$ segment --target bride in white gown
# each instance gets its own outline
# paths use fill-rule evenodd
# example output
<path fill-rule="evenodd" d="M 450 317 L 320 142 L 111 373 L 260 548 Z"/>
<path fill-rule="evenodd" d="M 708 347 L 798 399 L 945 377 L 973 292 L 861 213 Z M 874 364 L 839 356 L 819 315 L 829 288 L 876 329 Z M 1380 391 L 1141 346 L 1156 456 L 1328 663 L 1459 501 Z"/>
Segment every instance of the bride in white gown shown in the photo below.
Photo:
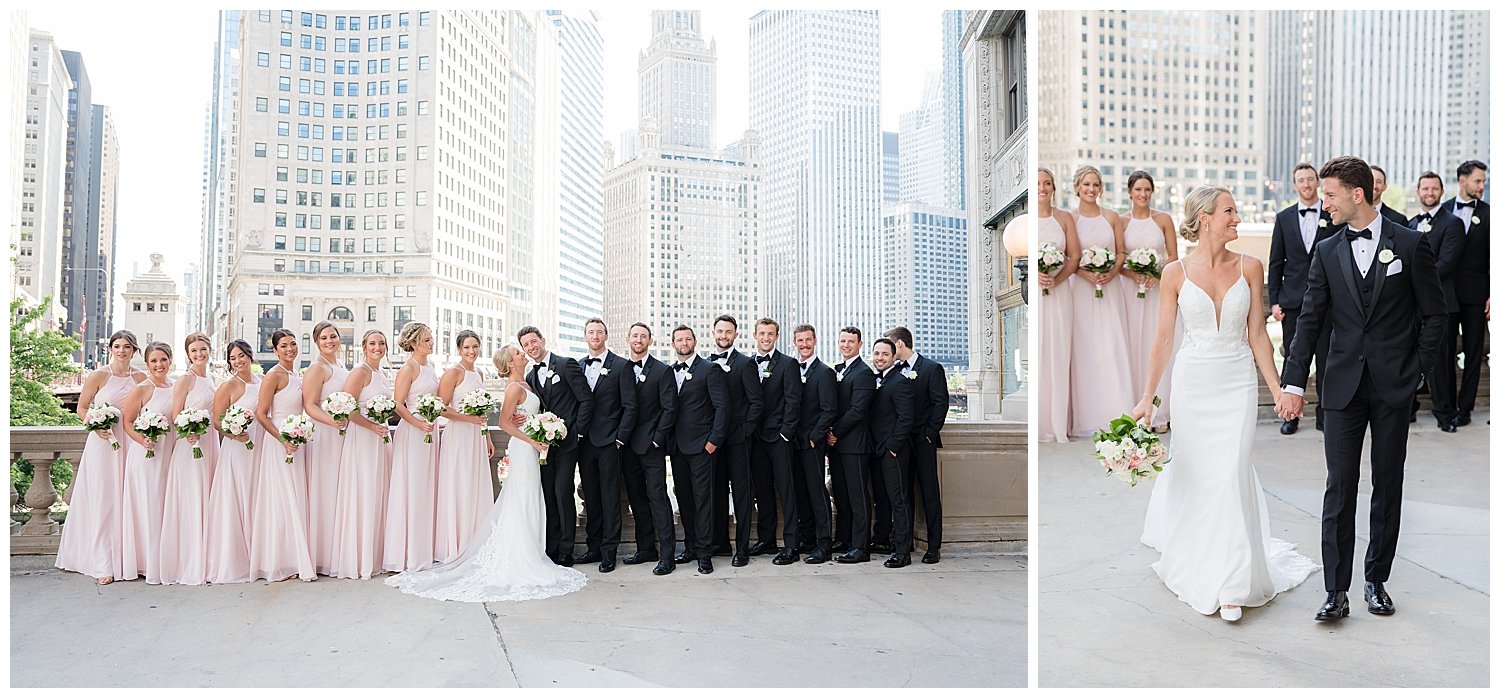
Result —
<path fill-rule="evenodd" d="M 521 379 L 508 381 L 499 418 L 500 428 L 512 435 L 506 452 L 510 460 L 508 478 L 499 496 L 468 547 L 454 562 L 420 571 L 402 573 L 386 579 L 386 583 L 406 593 L 433 599 L 473 602 L 510 601 L 542 599 L 574 592 L 584 587 L 588 578 L 580 571 L 555 565 L 545 554 L 545 513 L 538 458 L 542 448 L 511 423 L 513 413 L 537 414 L 541 402 Z M 527 361 L 520 349 L 507 345 L 500 350 L 497 362 L 504 376 L 522 376 Z"/>
<path fill-rule="evenodd" d="M 1281 391 L 1262 309 L 1263 267 L 1259 260 L 1227 250 L 1226 244 L 1237 237 L 1238 218 L 1230 191 L 1220 187 L 1199 187 L 1187 197 L 1180 235 L 1199 244 L 1191 255 L 1168 265 L 1163 272 L 1161 314 L 1151 355 L 1146 391 L 1131 416 L 1145 417 L 1172 352 L 1176 321 L 1180 318 L 1185 328 L 1171 376 L 1173 419 L 1168 461 L 1153 488 L 1141 541 L 1162 553 L 1153 567 L 1165 585 L 1198 612 L 1237 621 L 1242 606 L 1259 606 L 1302 581 L 1319 567 L 1286 542 L 1271 537 L 1265 497 L 1251 460 L 1257 405 L 1256 365 L 1276 398 Z"/>

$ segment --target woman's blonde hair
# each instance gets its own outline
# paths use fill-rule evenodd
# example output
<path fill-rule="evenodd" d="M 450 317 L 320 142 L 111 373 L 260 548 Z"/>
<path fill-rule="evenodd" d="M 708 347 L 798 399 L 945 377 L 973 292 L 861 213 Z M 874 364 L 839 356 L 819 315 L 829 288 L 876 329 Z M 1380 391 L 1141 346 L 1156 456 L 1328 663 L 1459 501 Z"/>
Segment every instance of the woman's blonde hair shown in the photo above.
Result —
<path fill-rule="evenodd" d="M 1099 178 L 1102 186 L 1102 175 L 1098 169 L 1090 165 L 1083 165 L 1077 169 L 1073 178 L 1073 185 L 1074 193 L 1077 194 L 1084 178 L 1089 174 L 1093 174 Z"/>
<path fill-rule="evenodd" d="M 1178 229 L 1179 235 L 1190 242 L 1197 242 L 1200 235 L 1200 229 L 1199 214 L 1205 214 L 1212 215 L 1214 203 L 1220 193 L 1231 194 L 1230 190 L 1224 187 L 1212 186 L 1200 186 L 1188 194 L 1184 203 L 1184 217 Z"/>
<path fill-rule="evenodd" d="M 1055 189 L 1056 179 L 1055 175 L 1052 170 L 1046 167 L 1038 167 L 1038 172 L 1046 174 L 1053 183 Z"/>
<path fill-rule="evenodd" d="M 406 324 L 402 329 L 398 338 L 398 347 L 405 352 L 411 352 L 420 338 L 422 331 L 431 332 L 430 328 L 423 323 L 414 321 Z"/>
<path fill-rule="evenodd" d="M 520 350 L 514 345 L 506 344 L 499 349 L 492 357 L 501 377 L 510 378 L 510 365 L 514 357 Z"/>

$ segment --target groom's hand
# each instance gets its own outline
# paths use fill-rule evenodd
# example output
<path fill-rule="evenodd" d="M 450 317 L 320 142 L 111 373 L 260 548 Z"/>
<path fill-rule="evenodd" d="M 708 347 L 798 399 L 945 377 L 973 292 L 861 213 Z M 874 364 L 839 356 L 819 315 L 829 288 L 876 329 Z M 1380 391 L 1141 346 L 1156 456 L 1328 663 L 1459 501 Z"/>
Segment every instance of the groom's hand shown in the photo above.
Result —
<path fill-rule="evenodd" d="M 1287 420 L 1298 418 L 1302 416 L 1305 403 L 1303 396 L 1297 395 L 1288 391 L 1283 391 L 1280 398 L 1277 403 L 1277 411 L 1279 416 Z"/>

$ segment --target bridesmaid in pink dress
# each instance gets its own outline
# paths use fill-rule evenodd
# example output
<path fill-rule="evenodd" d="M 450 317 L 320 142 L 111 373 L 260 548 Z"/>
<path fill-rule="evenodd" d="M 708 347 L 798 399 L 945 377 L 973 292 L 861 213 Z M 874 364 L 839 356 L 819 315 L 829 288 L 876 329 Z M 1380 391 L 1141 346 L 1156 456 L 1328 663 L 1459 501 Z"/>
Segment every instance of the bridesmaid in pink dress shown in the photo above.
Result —
<path fill-rule="evenodd" d="M 1114 250 L 1116 257 L 1113 269 L 1102 274 L 1080 269 L 1071 278 L 1071 290 L 1074 315 L 1072 357 L 1070 379 L 1070 436 L 1087 437 L 1131 409 L 1135 405 L 1124 319 L 1123 296 L 1115 283 L 1124 260 L 1123 223 L 1115 212 L 1103 208 L 1097 203 L 1103 182 L 1098 170 L 1090 166 L 1082 166 L 1074 176 L 1074 188 L 1079 198 L 1078 208 L 1073 212 L 1081 251 L 1096 246 Z M 1103 298 L 1095 297 L 1096 286 L 1103 286 Z"/>
<path fill-rule="evenodd" d="M 1051 274 L 1037 273 L 1038 285 L 1047 292 L 1033 299 L 1033 307 L 1037 308 L 1039 329 L 1038 350 L 1041 360 L 1036 363 L 1039 406 L 1037 429 L 1040 442 L 1068 442 L 1070 395 L 1070 359 L 1072 347 L 1073 321 L 1072 287 L 1067 281 L 1077 270 L 1081 250 L 1072 214 L 1054 208 L 1055 184 L 1053 173 L 1044 167 L 1038 171 L 1038 248 L 1051 243 L 1064 253 L 1066 259 L 1062 267 Z"/>
<path fill-rule="evenodd" d="M 264 429 L 253 420 L 244 435 L 223 434 L 210 492 L 207 531 L 207 581 L 217 584 L 246 582 L 250 580 L 249 553 L 250 492 L 254 478 L 257 451 L 246 447 L 262 440 Z M 230 342 L 226 357 L 233 376 L 215 392 L 213 408 L 214 424 L 218 426 L 231 406 L 237 406 L 254 415 L 260 379 L 250 371 L 253 360 L 250 346 L 241 338 Z"/>
<path fill-rule="evenodd" d="M 481 431 L 487 421 L 485 417 L 468 415 L 458 409 L 458 401 L 471 392 L 486 388 L 474 364 L 480 352 L 480 342 L 476 332 L 464 330 L 458 333 L 456 343 L 462 360 L 444 373 L 437 391 L 448 407 L 443 416 L 447 419 L 438 461 L 436 522 L 435 527 L 435 557 L 445 565 L 457 558 L 467 547 L 475 532 L 488 515 L 494 500 L 488 465 L 493 454 L 493 442 Z"/>
<path fill-rule="evenodd" d="M 63 528 L 55 565 L 59 568 L 93 576 L 100 585 L 112 583 L 120 566 L 120 542 L 118 504 L 122 495 L 122 481 L 128 442 L 123 419 L 109 431 L 99 431 L 86 441 L 73 486 L 67 520 Z M 146 373 L 130 369 L 130 361 L 139 348 L 134 334 L 127 330 L 120 330 L 110 337 L 109 348 L 112 358 L 110 365 L 92 372 L 85 381 L 80 395 L 77 414 L 83 420 L 91 404 L 104 403 L 123 411 L 125 401 L 132 388 L 146 379 Z"/>
<path fill-rule="evenodd" d="M 330 576 L 366 580 L 382 569 L 384 521 L 391 453 L 390 445 L 384 442 L 390 431 L 386 424 L 372 422 L 363 415 L 363 408 L 377 395 L 392 397 L 392 385 L 380 365 L 387 353 L 387 339 L 381 330 L 368 330 L 361 339 L 363 361 L 350 372 L 344 388 L 358 398 L 362 410 L 351 416 L 349 432 L 344 445 L 338 475 L 338 486 L 334 509 L 334 520 Z"/>
<path fill-rule="evenodd" d="M 315 581 L 316 573 L 310 552 L 307 531 L 306 471 L 303 451 L 299 444 L 285 442 L 280 436 L 279 423 L 289 416 L 303 413 L 301 378 L 294 367 L 298 349 L 295 335 L 287 329 L 279 329 L 272 334 L 271 341 L 279 361 L 265 376 L 260 385 L 255 416 L 265 433 L 262 442 L 257 448 L 260 460 L 252 486 L 250 525 L 250 578 L 278 581 L 295 576 L 305 581 Z M 290 455 L 293 463 L 285 462 Z"/>
<path fill-rule="evenodd" d="M 214 469 L 218 456 L 218 430 L 212 425 L 202 437 L 181 437 L 169 463 L 165 490 L 160 548 L 161 584 L 204 584 L 207 565 L 207 510 Z M 187 409 L 202 409 L 212 414 L 215 389 L 207 368 L 212 349 L 209 338 L 202 333 L 194 332 L 185 339 L 184 348 L 189 359 L 189 371 L 178 380 L 173 392 L 172 419 Z M 194 458 L 194 445 L 202 451 L 202 458 Z"/>
<path fill-rule="evenodd" d="M 1121 273 L 1126 279 L 1120 285 L 1124 300 L 1126 329 L 1132 375 L 1132 394 L 1138 395 L 1145 390 L 1151 345 L 1155 339 L 1160 299 L 1159 279 L 1122 268 Z M 1150 209 L 1150 203 L 1154 195 L 1154 181 L 1148 172 L 1137 170 L 1128 177 L 1128 189 L 1133 206 L 1124 230 L 1125 252 L 1147 247 L 1155 249 L 1161 258 L 1160 268 L 1177 259 L 1175 226 L 1167 213 Z M 1171 366 L 1170 361 L 1157 392 L 1163 399 L 1153 419 L 1157 431 L 1164 431 L 1170 417 L 1169 404 Z M 1146 299 L 1137 298 L 1141 285 L 1146 287 Z"/>
<path fill-rule="evenodd" d="M 398 346 L 411 355 L 396 375 L 393 394 L 402 425 L 396 432 L 391 445 L 392 462 L 386 511 L 383 568 L 389 571 L 398 572 L 425 569 L 433 564 L 436 491 L 436 471 L 440 440 L 434 424 L 416 415 L 417 401 L 422 395 L 437 393 L 438 381 L 428 360 L 434 348 L 432 332 L 424 323 L 412 322 L 403 327 Z M 432 434 L 432 443 L 426 443 L 423 436 Z"/>
<path fill-rule="evenodd" d="M 314 326 L 313 337 L 319 355 L 303 376 L 303 411 L 317 423 L 314 434 L 306 446 L 304 457 L 307 465 L 308 524 L 311 550 L 317 573 L 329 575 L 333 536 L 334 503 L 337 492 L 337 480 L 345 437 L 339 430 L 347 431 L 348 420 L 335 421 L 322 407 L 323 400 L 333 393 L 342 391 L 349 372 L 337 356 L 341 346 L 339 331 L 331 322 L 323 321 Z"/>
<path fill-rule="evenodd" d="M 144 355 L 148 370 L 148 377 L 131 390 L 121 409 L 125 433 L 130 440 L 124 470 L 124 484 L 119 511 L 121 566 L 115 578 L 122 580 L 132 580 L 144 575 L 147 583 L 160 584 L 159 549 L 166 468 L 173 451 L 175 436 L 171 430 L 154 442 L 134 430 L 134 421 L 146 409 L 165 415 L 170 414 L 173 383 L 168 376 L 172 360 L 172 349 L 164 343 L 152 342 L 146 347 Z M 145 457 L 148 451 L 155 453 L 151 458 Z"/>

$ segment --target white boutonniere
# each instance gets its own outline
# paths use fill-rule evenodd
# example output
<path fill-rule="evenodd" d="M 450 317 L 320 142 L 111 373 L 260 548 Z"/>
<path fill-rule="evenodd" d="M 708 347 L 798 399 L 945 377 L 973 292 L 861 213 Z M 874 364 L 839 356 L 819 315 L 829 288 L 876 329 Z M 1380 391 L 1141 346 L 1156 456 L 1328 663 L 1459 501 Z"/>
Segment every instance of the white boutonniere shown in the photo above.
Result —
<path fill-rule="evenodd" d="M 606 376 L 610 374 L 610 369 L 603 367 L 599 371 L 599 376 Z"/>
<path fill-rule="evenodd" d="M 908 369 L 902 373 L 910 379 L 914 380 L 919 376 L 915 370 Z"/>
<path fill-rule="evenodd" d="M 693 379 L 693 374 L 687 371 L 683 371 L 683 378 L 685 381 Z"/>
<path fill-rule="evenodd" d="M 720 366 L 724 372 L 728 373 L 732 370 L 730 366 L 726 363 L 720 364 Z"/>
<path fill-rule="evenodd" d="M 761 378 L 769 378 L 772 374 L 770 370 L 766 369 L 761 372 Z"/>
<path fill-rule="evenodd" d="M 841 383 L 844 378 L 844 373 L 840 372 L 836 373 L 836 381 Z"/>
<path fill-rule="evenodd" d="M 1382 249 L 1378 256 L 1379 261 L 1384 264 L 1390 264 L 1395 257 L 1393 251 L 1389 249 Z"/>
<path fill-rule="evenodd" d="M 1481 223 L 1480 219 L 1477 215 L 1471 216 L 1471 223 L 1476 225 Z"/>
<path fill-rule="evenodd" d="M 646 382 L 646 376 L 643 374 L 641 374 L 637 376 L 637 380 L 642 383 Z"/>
<path fill-rule="evenodd" d="M 545 383 L 552 375 L 550 370 L 546 366 L 535 369 L 538 380 Z"/>
<path fill-rule="evenodd" d="M 1430 222 L 1425 221 L 1419 225 L 1417 229 L 1418 232 L 1430 232 L 1432 227 Z"/>
<path fill-rule="evenodd" d="M 1320 218 L 1319 221 L 1319 228 L 1326 228 L 1328 224 L 1328 220 Z"/>
<path fill-rule="evenodd" d="M 801 383 L 806 384 L 807 382 L 807 377 L 802 375 L 801 379 Z"/>

